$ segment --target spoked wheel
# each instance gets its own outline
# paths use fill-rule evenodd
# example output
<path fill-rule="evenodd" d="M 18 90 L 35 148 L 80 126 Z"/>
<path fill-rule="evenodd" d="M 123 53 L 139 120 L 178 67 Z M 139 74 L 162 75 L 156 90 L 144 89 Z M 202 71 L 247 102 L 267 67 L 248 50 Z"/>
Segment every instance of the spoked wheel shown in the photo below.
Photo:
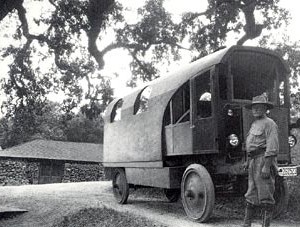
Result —
<path fill-rule="evenodd" d="M 275 190 L 274 194 L 275 204 L 274 215 L 273 213 L 274 218 L 278 217 L 279 215 L 284 213 L 286 211 L 288 204 L 289 195 L 288 191 L 288 187 L 287 183 L 283 177 L 277 176 L 276 175 L 275 182 Z"/>
<path fill-rule="evenodd" d="M 206 168 L 201 165 L 197 164 L 191 164 L 184 172 L 181 184 L 181 193 L 182 203 L 187 216 L 191 218 L 200 222 L 204 222 L 208 220 L 213 210 L 215 201 L 215 197 L 214 186 L 211 177 Z"/>
<path fill-rule="evenodd" d="M 164 189 L 164 193 L 169 202 L 177 202 L 180 196 L 180 189 Z"/>
<path fill-rule="evenodd" d="M 124 169 L 120 168 L 116 168 L 114 171 L 112 179 L 113 192 L 114 196 L 119 204 L 125 204 L 127 201 L 129 194 L 129 185 L 127 182 L 127 181 Z"/>

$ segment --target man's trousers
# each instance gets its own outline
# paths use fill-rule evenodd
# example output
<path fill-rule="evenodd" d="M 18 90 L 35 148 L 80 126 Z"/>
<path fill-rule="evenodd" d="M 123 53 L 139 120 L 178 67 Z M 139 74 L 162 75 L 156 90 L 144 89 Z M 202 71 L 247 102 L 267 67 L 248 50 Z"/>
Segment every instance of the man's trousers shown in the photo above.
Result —
<path fill-rule="evenodd" d="M 274 166 L 271 166 L 270 175 L 269 179 L 265 179 L 261 177 L 261 172 L 265 162 L 264 155 L 262 154 L 250 159 L 249 167 L 248 172 L 248 188 L 247 192 L 245 196 L 247 202 L 253 205 L 275 204 L 275 201 L 273 196 L 275 189 L 275 170 Z"/>

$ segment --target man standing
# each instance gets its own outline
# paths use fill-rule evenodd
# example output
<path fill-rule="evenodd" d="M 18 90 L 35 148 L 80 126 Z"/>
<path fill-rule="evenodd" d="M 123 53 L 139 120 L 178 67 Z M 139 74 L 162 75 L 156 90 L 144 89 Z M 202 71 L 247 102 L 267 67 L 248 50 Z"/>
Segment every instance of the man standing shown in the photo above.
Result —
<path fill-rule="evenodd" d="M 276 159 L 279 150 L 278 137 L 278 128 L 275 122 L 271 119 L 267 117 L 267 110 L 273 108 L 273 105 L 267 101 L 267 97 L 264 94 L 253 98 L 252 102 L 253 103 L 245 107 L 251 109 L 255 120 L 252 124 L 246 139 L 247 160 L 245 166 L 248 170 L 248 189 L 245 195 L 246 201 L 247 202 L 243 227 L 250 227 L 253 219 L 254 208 L 257 206 L 261 207 L 263 212 L 263 227 L 269 227 L 271 221 L 273 209 L 275 202 L 273 195 L 275 190 L 275 178 L 277 166 Z"/>

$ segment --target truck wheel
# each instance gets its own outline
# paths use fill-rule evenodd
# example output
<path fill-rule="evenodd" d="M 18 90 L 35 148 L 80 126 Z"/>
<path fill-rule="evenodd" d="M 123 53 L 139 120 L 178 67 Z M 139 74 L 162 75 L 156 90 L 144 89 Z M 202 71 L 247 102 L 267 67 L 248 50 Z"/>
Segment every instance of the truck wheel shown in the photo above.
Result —
<path fill-rule="evenodd" d="M 204 222 L 208 220 L 213 211 L 215 200 L 215 196 L 214 185 L 212 181 L 211 177 L 206 168 L 199 164 L 192 164 L 188 166 L 183 175 L 181 185 L 181 193 L 182 203 L 187 216 L 191 218 L 200 222 Z"/>
<path fill-rule="evenodd" d="M 112 180 L 113 192 L 115 198 L 119 204 L 125 204 L 127 201 L 129 194 L 129 185 L 127 182 L 126 175 L 124 169 L 120 168 L 116 168 L 113 172 Z"/>
<path fill-rule="evenodd" d="M 180 189 L 164 189 L 164 193 L 169 202 L 177 202 L 180 196 Z"/>
<path fill-rule="evenodd" d="M 287 183 L 283 177 L 277 176 L 276 175 L 275 182 L 275 190 L 274 194 L 275 204 L 274 215 L 273 213 L 274 218 L 275 218 L 286 212 L 286 211 L 288 204 L 289 195 L 288 191 L 288 187 Z"/>

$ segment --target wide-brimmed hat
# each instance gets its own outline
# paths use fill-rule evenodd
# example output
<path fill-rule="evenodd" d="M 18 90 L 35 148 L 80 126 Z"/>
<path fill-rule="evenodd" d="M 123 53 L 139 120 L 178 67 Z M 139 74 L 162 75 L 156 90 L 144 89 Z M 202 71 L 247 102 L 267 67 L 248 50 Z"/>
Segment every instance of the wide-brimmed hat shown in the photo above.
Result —
<path fill-rule="evenodd" d="M 262 104 L 266 105 L 268 109 L 271 109 L 275 106 L 270 102 L 268 102 L 267 96 L 264 94 L 261 95 L 253 97 L 252 102 L 252 103 L 245 106 L 246 108 L 251 109 L 253 105 L 258 104 Z"/>

